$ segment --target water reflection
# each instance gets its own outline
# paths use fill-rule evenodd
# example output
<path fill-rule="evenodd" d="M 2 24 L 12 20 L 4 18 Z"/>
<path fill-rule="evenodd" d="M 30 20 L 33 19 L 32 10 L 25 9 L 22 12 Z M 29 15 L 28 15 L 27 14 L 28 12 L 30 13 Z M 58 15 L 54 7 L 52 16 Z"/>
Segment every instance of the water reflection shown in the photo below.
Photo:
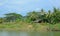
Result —
<path fill-rule="evenodd" d="M 28 36 L 28 33 L 27 32 L 23 32 L 13 31 L 0 31 L 0 36 Z"/>
<path fill-rule="evenodd" d="M 0 36 L 50 36 L 49 32 L 43 32 L 45 33 L 39 32 L 26 32 L 14 31 L 0 31 Z"/>

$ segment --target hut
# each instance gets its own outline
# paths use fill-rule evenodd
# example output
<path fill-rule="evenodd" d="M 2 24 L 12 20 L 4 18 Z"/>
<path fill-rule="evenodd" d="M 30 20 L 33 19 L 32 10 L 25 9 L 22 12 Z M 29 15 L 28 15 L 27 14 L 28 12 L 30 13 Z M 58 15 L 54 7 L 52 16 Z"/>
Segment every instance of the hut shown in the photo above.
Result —
<path fill-rule="evenodd" d="M 43 21 L 40 19 L 33 21 L 35 23 L 41 23 Z"/>

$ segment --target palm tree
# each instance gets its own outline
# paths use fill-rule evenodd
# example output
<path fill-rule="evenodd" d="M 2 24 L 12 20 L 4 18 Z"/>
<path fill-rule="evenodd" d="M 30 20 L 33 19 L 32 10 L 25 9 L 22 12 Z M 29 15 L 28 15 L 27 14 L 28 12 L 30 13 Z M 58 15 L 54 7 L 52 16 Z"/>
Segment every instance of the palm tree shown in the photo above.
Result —
<path fill-rule="evenodd" d="M 60 9 L 58 8 L 59 9 L 55 8 L 54 7 L 53 15 L 54 13 L 55 22 L 59 22 L 60 20 Z"/>
<path fill-rule="evenodd" d="M 33 21 L 39 18 L 38 14 L 36 13 L 38 12 L 32 11 L 34 12 L 29 12 L 27 16 L 29 19 Z"/>

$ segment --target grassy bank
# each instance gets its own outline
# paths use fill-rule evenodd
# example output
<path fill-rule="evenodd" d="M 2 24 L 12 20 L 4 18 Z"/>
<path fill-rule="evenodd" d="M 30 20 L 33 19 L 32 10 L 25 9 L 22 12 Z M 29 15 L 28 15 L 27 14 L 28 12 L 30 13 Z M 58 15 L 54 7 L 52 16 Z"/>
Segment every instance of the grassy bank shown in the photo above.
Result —
<path fill-rule="evenodd" d="M 4 23 L 0 24 L 0 30 L 11 30 L 24 31 L 49 31 L 49 30 L 54 28 L 55 29 L 57 30 L 60 29 L 60 23 L 58 23 L 54 25 L 46 23 L 29 23 L 23 22 L 25 23 L 21 22 L 16 22 L 18 23 L 14 22 L 7 22 L 9 23 Z"/>

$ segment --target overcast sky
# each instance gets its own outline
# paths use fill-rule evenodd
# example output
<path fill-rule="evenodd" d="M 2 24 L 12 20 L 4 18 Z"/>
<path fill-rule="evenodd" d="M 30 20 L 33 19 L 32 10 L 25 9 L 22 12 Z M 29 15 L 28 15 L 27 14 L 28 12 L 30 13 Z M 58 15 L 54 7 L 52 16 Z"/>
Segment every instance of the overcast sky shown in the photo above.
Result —
<path fill-rule="evenodd" d="M 47 11 L 48 10 L 52 10 L 54 6 L 55 7 L 60 8 L 60 0 L 0 0 L 0 17 L 4 16 L 2 15 L 4 14 L 12 12 L 19 13 L 19 14 L 26 15 L 26 13 L 34 10 L 38 11 L 43 8 L 44 9 Z"/>

